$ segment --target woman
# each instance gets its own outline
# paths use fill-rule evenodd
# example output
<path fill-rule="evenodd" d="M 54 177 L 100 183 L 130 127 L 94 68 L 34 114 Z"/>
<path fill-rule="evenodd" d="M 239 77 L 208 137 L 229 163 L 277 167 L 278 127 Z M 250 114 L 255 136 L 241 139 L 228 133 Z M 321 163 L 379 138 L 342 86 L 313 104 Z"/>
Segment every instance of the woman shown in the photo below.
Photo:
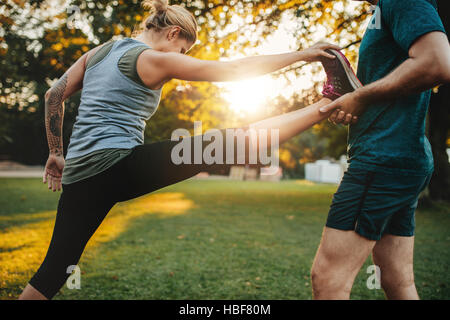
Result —
<path fill-rule="evenodd" d="M 63 189 L 59 202 L 54 231 L 47 254 L 42 264 L 22 293 L 19 299 L 51 299 L 68 278 L 67 267 L 77 264 L 87 242 L 115 203 L 131 199 L 191 177 L 206 168 L 206 164 L 187 164 L 175 165 L 170 158 L 172 148 L 176 142 L 169 140 L 151 144 L 143 144 L 143 134 L 145 123 L 157 109 L 163 84 L 174 78 L 193 81 L 231 81 L 266 74 L 280 69 L 298 61 L 337 61 L 334 54 L 325 50 L 339 48 L 329 44 L 318 44 L 306 50 L 284 54 L 252 57 L 226 62 L 198 60 L 184 55 L 194 44 L 197 38 L 197 25 L 193 16 L 184 7 L 168 5 L 167 0 L 144 1 L 144 5 L 149 6 L 152 14 L 144 23 L 144 30 L 135 38 L 112 41 L 95 48 L 84 55 L 68 70 L 45 95 L 46 106 L 45 121 L 50 152 L 43 179 L 53 191 Z M 279 141 L 283 142 L 328 116 L 319 113 L 318 109 L 332 101 L 325 98 L 319 102 L 301 110 L 269 119 L 250 125 L 251 129 L 279 129 Z M 63 101 L 82 88 L 81 102 L 65 160 L 62 145 Z"/>

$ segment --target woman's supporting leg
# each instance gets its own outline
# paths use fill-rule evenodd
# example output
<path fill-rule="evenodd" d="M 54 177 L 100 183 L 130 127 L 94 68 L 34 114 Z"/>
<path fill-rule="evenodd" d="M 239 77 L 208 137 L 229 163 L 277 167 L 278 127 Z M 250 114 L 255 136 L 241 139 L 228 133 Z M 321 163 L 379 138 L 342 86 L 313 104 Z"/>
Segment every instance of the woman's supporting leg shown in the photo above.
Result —
<path fill-rule="evenodd" d="M 51 299 L 65 283 L 71 272 L 70 266 L 76 266 L 87 243 L 114 204 L 113 200 L 114 196 L 103 186 L 107 184 L 107 180 L 101 181 L 102 174 L 98 174 L 97 178 L 93 177 L 64 187 L 59 201 L 55 224 L 51 241 L 45 258 L 42 264 L 18 299 Z"/>
<path fill-rule="evenodd" d="M 28 283 L 19 297 L 19 300 L 49 300 L 46 297 L 31 285 Z"/>
<path fill-rule="evenodd" d="M 51 299 L 64 284 L 70 274 L 66 268 L 77 264 L 88 241 L 97 229 L 109 211 L 117 201 L 125 201 L 143 195 L 189 178 L 213 166 L 204 162 L 196 164 L 193 156 L 190 163 L 175 164 L 172 158 L 173 148 L 180 142 L 167 140 L 155 143 L 137 146 L 130 155 L 109 169 L 97 175 L 73 184 L 63 186 L 63 192 L 60 197 L 54 230 L 50 245 L 44 261 L 21 295 L 19 299 Z M 279 131 L 279 143 L 283 142 L 318 123 L 328 117 L 319 112 L 320 107 L 329 103 L 330 99 L 323 99 L 317 103 L 299 110 L 253 123 L 248 128 L 254 130 L 259 136 L 259 130 L 264 129 L 268 131 L 274 129 Z M 193 152 L 197 141 L 201 144 L 201 152 L 210 143 L 201 136 L 187 138 Z M 270 147 L 272 142 L 269 138 L 266 148 Z M 220 166 L 227 164 L 214 164 Z M 226 152 L 224 143 L 224 153 Z"/>

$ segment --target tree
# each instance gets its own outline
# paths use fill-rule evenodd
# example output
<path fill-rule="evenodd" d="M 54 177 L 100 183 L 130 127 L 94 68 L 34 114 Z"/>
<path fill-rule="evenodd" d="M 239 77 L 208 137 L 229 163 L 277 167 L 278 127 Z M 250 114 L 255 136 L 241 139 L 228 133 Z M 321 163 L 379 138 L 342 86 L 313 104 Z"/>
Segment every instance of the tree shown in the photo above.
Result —
<path fill-rule="evenodd" d="M 105 41 L 131 35 L 136 26 L 144 20 L 146 15 L 138 0 L 102 0 L 44 1 L 5 0 L 1 3 L 0 26 L 0 118 L 2 125 L 0 132 L 0 154 L 8 155 L 13 159 L 30 164 L 43 163 L 47 155 L 43 116 L 44 112 L 44 94 L 54 80 L 58 77 L 85 52 Z M 361 22 L 366 18 L 366 7 L 360 6 L 351 12 L 346 9 L 353 2 L 349 0 L 332 1 L 312 0 L 281 0 L 277 1 L 259 0 L 238 1 L 234 0 L 190 0 L 186 1 L 171 1 L 185 6 L 196 16 L 200 27 L 199 43 L 190 54 L 201 59 L 216 59 L 241 52 L 247 55 L 254 54 L 254 48 L 278 27 L 283 16 L 296 24 L 295 34 L 298 40 L 292 47 L 304 48 L 317 41 L 318 29 L 330 41 L 346 46 L 351 44 L 347 53 L 354 61 L 356 55 L 352 53 L 362 34 Z M 146 131 L 146 141 L 169 138 L 171 130 L 180 127 L 190 128 L 193 120 L 203 120 L 205 129 L 214 126 L 224 127 L 231 123 L 237 125 L 220 94 L 221 88 L 209 83 L 188 83 L 181 81 L 174 81 L 165 86 L 159 110 L 150 122 Z M 79 94 L 67 100 L 64 127 L 64 144 L 66 149 L 79 102 Z M 291 73 L 299 74 L 307 72 L 301 67 L 285 70 L 284 75 Z M 321 72 L 318 64 L 312 73 Z M 274 115 L 280 110 L 273 110 Z"/>
<path fill-rule="evenodd" d="M 450 110 L 449 106 L 450 96 L 450 85 L 446 84 L 436 89 L 434 94 L 433 92 L 430 104 L 429 123 L 429 137 L 432 148 L 434 160 L 434 165 L 435 169 L 429 186 L 429 195 L 432 200 L 439 201 L 445 200 L 450 202 L 450 166 L 447 152 L 447 148 L 449 148 Z"/>
<path fill-rule="evenodd" d="M 446 84 L 437 88 L 433 91 L 430 103 L 429 126 L 428 133 L 433 152 L 435 170 L 429 186 L 429 195 L 432 200 L 440 201 L 443 200 L 450 201 L 450 165 L 447 150 L 450 146 L 450 110 L 449 106 L 450 96 L 450 85 Z M 450 14 L 448 10 L 445 10 L 446 6 L 442 0 L 438 0 L 439 13 L 447 33 L 447 35 L 450 31 Z"/>

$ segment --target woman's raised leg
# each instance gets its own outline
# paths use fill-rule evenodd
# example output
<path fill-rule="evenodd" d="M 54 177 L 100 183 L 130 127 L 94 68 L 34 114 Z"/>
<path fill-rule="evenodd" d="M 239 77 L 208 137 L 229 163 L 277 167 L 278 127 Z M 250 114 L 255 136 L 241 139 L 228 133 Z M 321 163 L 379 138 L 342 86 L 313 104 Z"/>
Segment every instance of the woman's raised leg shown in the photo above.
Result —
<path fill-rule="evenodd" d="M 127 188 L 121 188 L 120 201 L 124 201 L 135 198 L 189 178 L 194 176 L 200 172 L 219 166 L 229 166 L 235 164 L 249 164 L 249 154 L 253 147 L 260 148 L 270 148 L 275 141 L 271 141 L 271 130 L 278 130 L 278 139 L 277 143 L 281 143 L 311 127 L 315 124 L 327 118 L 328 114 L 319 113 L 319 108 L 331 102 L 328 98 L 323 98 L 319 102 L 299 110 L 273 117 L 251 124 L 244 129 L 231 129 L 219 130 L 224 140 L 221 145 L 223 162 L 214 164 L 196 160 L 203 157 L 206 148 L 212 143 L 210 138 L 206 139 L 204 135 L 200 135 L 182 138 L 183 142 L 188 147 L 182 152 L 190 152 L 186 159 L 181 155 L 187 161 L 180 163 L 173 158 L 180 155 L 173 150 L 182 142 L 169 140 L 137 146 L 133 151 L 131 155 L 124 159 L 123 172 L 117 180 Z M 227 161 L 227 142 L 231 137 L 227 137 L 226 130 L 240 131 L 245 137 L 245 152 L 244 159 L 239 155 L 237 143 L 233 143 L 234 149 L 231 163 Z M 249 143 L 250 137 L 256 137 L 257 143 Z M 235 141 L 239 139 L 237 135 L 232 137 Z M 262 147 L 258 142 L 264 140 Z M 200 153 L 199 158 L 194 154 Z M 263 165 L 259 161 L 255 164 Z M 238 163 L 238 158 L 243 162 Z M 247 130 L 253 132 L 248 134 Z"/>
<path fill-rule="evenodd" d="M 323 98 L 317 102 L 304 108 L 291 112 L 283 114 L 256 122 L 249 125 L 249 128 L 256 130 L 263 129 L 270 130 L 272 129 L 279 130 L 279 139 L 278 143 L 282 143 L 286 141 L 325 119 L 330 115 L 319 112 L 320 108 L 332 102 L 333 101 L 327 98 Z"/>

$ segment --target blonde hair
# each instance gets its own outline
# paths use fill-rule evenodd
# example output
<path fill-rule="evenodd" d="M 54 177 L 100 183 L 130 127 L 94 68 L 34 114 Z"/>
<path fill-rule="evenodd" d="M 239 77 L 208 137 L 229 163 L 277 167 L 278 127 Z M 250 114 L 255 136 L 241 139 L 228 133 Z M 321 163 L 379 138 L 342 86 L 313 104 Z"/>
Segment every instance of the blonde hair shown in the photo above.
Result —
<path fill-rule="evenodd" d="M 188 10 L 181 6 L 177 5 L 169 5 L 167 0 L 144 0 L 142 3 L 143 8 L 150 11 L 150 16 L 144 20 L 143 27 L 144 30 L 155 29 L 153 30 L 160 31 L 169 27 L 176 26 L 181 27 L 180 36 L 193 43 L 195 43 L 197 39 L 197 23 L 193 15 Z"/>

